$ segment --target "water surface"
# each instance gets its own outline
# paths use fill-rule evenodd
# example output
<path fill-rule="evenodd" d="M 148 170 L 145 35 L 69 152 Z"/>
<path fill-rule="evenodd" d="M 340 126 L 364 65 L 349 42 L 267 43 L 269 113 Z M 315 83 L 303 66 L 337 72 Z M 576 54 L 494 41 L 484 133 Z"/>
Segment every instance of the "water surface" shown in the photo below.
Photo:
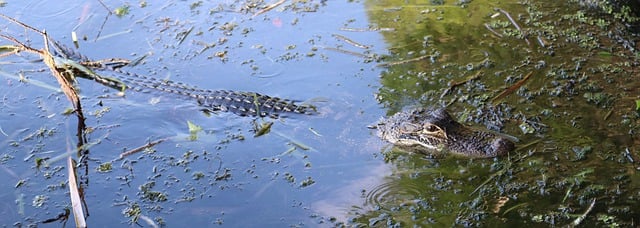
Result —
<path fill-rule="evenodd" d="M 287 1 L 267 12 L 257 13 L 269 4 L 238 1 L 134 3 L 106 2 L 79 2 L 28 1 L 4 5 L 2 13 L 39 29 L 45 29 L 52 38 L 74 48 L 70 33 L 75 30 L 80 40 L 75 50 L 93 59 L 122 58 L 142 61 L 124 70 L 165 80 L 181 81 L 200 88 L 251 91 L 295 100 L 318 106 L 318 115 L 291 115 L 278 119 L 242 117 L 229 113 L 202 113 L 194 100 L 151 90 L 125 92 L 125 96 L 90 80 L 78 79 L 87 126 L 88 153 L 81 157 L 72 152 L 77 143 L 77 117 L 62 113 L 71 106 L 38 56 L 27 53 L 2 58 L 0 145 L 1 188 L 0 223 L 30 225 L 53 219 L 70 207 L 65 156 L 83 161 L 77 172 L 83 189 L 90 226 L 127 225 L 152 223 L 169 226 L 274 226 L 487 226 L 595 224 L 599 226 L 632 225 L 637 217 L 639 118 L 635 103 L 640 97 L 636 71 L 636 55 L 631 36 L 621 21 L 630 20 L 621 10 L 557 2 L 433 1 L 375 1 Z M 519 149 L 505 157 L 481 160 L 447 156 L 433 157 L 396 150 L 379 140 L 368 126 L 388 115 L 415 106 L 446 107 L 460 122 L 517 137 Z M 42 36 L 7 21 L 3 25 L 3 33 L 36 48 L 43 48 Z M 164 137 L 169 140 L 119 161 L 120 153 Z M 273 121 L 270 133 L 255 138 L 253 127 Z M 204 129 L 190 135 L 188 121 Z M 114 167 L 106 172 L 98 169 L 108 163 Z M 498 96 L 509 88 L 515 88 L 510 95 Z M 529 74 L 527 83 L 514 87 Z"/>

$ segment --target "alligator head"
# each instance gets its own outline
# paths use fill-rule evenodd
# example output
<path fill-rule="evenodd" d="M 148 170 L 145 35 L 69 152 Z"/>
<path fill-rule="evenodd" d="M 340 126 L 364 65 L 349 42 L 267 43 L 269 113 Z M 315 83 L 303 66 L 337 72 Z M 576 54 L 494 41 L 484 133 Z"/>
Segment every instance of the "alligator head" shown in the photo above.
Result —
<path fill-rule="evenodd" d="M 406 149 L 412 151 L 424 153 L 443 152 L 447 152 L 464 156 L 485 158 L 494 157 L 506 154 L 515 148 L 514 143 L 506 138 L 491 132 L 472 129 L 459 123 L 443 108 L 431 111 L 423 109 L 415 109 L 404 112 L 400 112 L 386 119 L 383 119 L 377 126 L 379 137 L 395 145 Z"/>

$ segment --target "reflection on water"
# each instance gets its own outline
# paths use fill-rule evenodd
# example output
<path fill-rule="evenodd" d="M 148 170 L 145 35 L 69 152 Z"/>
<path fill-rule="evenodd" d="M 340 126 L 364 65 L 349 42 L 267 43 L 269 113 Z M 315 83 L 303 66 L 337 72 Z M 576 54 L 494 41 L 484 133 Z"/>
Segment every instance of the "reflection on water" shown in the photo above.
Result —
<path fill-rule="evenodd" d="M 378 187 L 387 185 L 385 179 L 390 173 L 389 166 L 382 164 L 378 164 L 370 169 L 369 175 L 360 179 L 355 180 L 351 180 L 347 182 L 343 181 L 342 186 L 332 190 L 330 192 L 326 198 L 313 202 L 312 207 L 314 211 L 328 218 L 333 218 L 337 221 L 341 222 L 345 222 L 349 219 L 348 214 L 354 211 L 365 211 L 373 210 L 377 203 L 373 204 L 369 202 L 371 198 L 365 189 L 374 188 L 385 188 L 383 187 Z"/>
<path fill-rule="evenodd" d="M 170 226 L 286 226 L 392 226 L 396 225 L 453 226 L 567 225 L 584 213 L 584 223 L 606 226 L 635 224 L 637 203 L 638 115 L 629 101 L 638 99 L 635 53 L 622 44 L 628 36 L 615 19 L 625 15 L 605 13 L 603 20 L 569 2 L 510 3 L 477 0 L 456 2 L 368 1 L 361 3 L 334 1 L 285 1 L 270 11 L 256 15 L 271 4 L 236 1 L 189 3 L 184 1 L 121 3 L 87 3 L 36 1 L 6 4 L 4 12 L 47 32 L 55 39 L 70 45 L 69 31 L 76 31 L 80 38 L 78 51 L 94 59 L 121 57 L 140 61 L 126 70 L 164 80 L 187 82 L 201 88 L 249 91 L 319 103 L 319 116 L 294 116 L 278 120 L 243 118 L 225 113 L 202 114 L 188 101 L 158 93 L 127 92 L 124 98 L 94 82 L 78 80 L 89 128 L 83 186 L 91 224 L 163 224 Z M 0 69 L 4 76 L 0 92 L 0 172 L 0 181 L 7 183 L 0 192 L 1 224 L 32 225 L 55 217 L 69 207 L 66 165 L 52 160 L 73 149 L 77 120 L 60 113 L 69 105 L 61 93 L 45 88 L 58 88 L 36 57 L 22 53 L 5 58 Z M 429 159 L 419 155 L 388 149 L 366 127 L 384 116 L 411 106 L 446 106 L 460 122 L 507 133 L 522 140 L 517 151 L 503 158 L 477 160 L 452 157 Z M 7 22 L 3 31 L 41 49 L 43 39 Z M 170 140 L 119 161 L 119 154 L 162 137 Z M 254 138 L 253 125 L 273 121 L 270 133 Z M 192 142 L 187 121 L 201 128 Z M 125 6 L 129 13 L 118 16 L 107 13 Z M 515 87 L 528 74 L 534 75 L 527 82 Z M 38 165 L 42 158 L 50 161 L 44 166 Z M 110 163 L 112 170 L 98 170 Z M 378 101 L 389 110 L 380 110 Z"/>
<path fill-rule="evenodd" d="M 437 166 L 425 165 L 420 155 L 398 155 L 382 152 L 398 171 L 377 187 L 367 189 L 374 200 L 378 190 L 383 196 L 375 208 L 366 213 L 353 214 L 352 222 L 368 226 L 421 225 L 506 226 L 527 224 L 566 225 L 572 222 L 605 225 L 632 225 L 637 213 L 637 180 L 635 173 L 639 138 L 636 133 L 640 117 L 634 106 L 624 100 L 640 96 L 634 86 L 635 49 L 626 45 L 632 37 L 621 23 L 611 18 L 627 17 L 629 21 L 637 20 L 616 12 L 616 6 L 595 7 L 610 9 L 608 13 L 594 12 L 575 3 L 541 2 L 510 3 L 489 1 L 448 2 L 366 1 L 371 22 L 380 27 L 393 28 L 394 33 L 382 33 L 389 44 L 390 55 L 383 57 L 386 61 L 377 98 L 394 113 L 409 105 L 447 107 L 462 122 L 505 132 L 520 139 L 519 149 L 506 157 L 490 160 L 443 159 Z M 583 214 L 585 220 L 576 220 L 575 214 Z"/>

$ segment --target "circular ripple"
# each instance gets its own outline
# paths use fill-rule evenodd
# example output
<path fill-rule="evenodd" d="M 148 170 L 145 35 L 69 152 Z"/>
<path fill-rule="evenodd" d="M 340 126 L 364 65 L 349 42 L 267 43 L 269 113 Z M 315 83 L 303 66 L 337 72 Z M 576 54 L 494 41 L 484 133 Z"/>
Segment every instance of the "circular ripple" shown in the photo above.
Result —
<path fill-rule="evenodd" d="M 417 198 L 420 198 L 422 192 L 419 186 L 412 182 L 401 182 L 397 180 L 391 180 L 375 187 L 366 195 L 365 202 L 368 206 L 369 205 L 376 207 L 381 207 L 411 202 Z"/>
<path fill-rule="evenodd" d="M 92 4 L 84 3 L 84 5 L 82 1 L 73 2 L 75 1 L 65 1 L 57 3 L 50 1 L 33 1 L 25 5 L 23 12 L 37 12 L 39 13 L 27 15 L 33 19 L 43 19 L 52 18 L 72 12 L 77 12 L 78 16 L 82 13 L 86 14 L 88 10 L 92 7 L 98 8 L 100 6 L 96 4 Z"/>

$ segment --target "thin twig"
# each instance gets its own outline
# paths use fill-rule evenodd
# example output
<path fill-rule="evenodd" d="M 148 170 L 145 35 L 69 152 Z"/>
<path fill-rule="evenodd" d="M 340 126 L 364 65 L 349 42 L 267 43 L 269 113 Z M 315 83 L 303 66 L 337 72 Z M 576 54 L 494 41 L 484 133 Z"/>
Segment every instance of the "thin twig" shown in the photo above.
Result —
<path fill-rule="evenodd" d="M 541 47 L 545 48 L 547 45 L 546 46 L 547 42 L 542 37 L 538 35 L 537 38 L 536 36 L 538 42 Z"/>
<path fill-rule="evenodd" d="M 169 139 L 170 138 L 165 138 L 150 142 L 140 147 L 129 150 L 122 153 L 120 155 L 118 160 L 122 159 L 127 156 L 140 152 L 148 148 L 150 148 L 163 142 Z"/>
<path fill-rule="evenodd" d="M 337 34 L 333 34 L 331 35 L 338 39 L 343 41 L 355 47 L 366 49 L 369 49 L 370 47 L 371 46 L 361 44 L 350 39 L 344 36 Z"/>
<path fill-rule="evenodd" d="M 362 28 L 348 28 L 344 27 L 339 29 L 342 31 L 357 32 L 366 32 L 377 31 L 388 32 L 392 32 L 396 30 L 393 28 L 382 28 L 378 27 Z"/>
<path fill-rule="evenodd" d="M 465 80 L 457 82 L 452 82 L 449 87 L 444 91 L 440 97 L 441 98 L 442 98 L 447 95 L 450 91 L 456 87 L 464 84 L 468 82 L 476 79 L 480 77 L 483 73 L 483 71 L 480 71 L 476 73 L 476 74 L 466 78 Z"/>
<path fill-rule="evenodd" d="M 497 101 L 512 93 L 519 88 L 533 75 L 533 71 L 532 71 L 524 77 L 524 78 L 517 82 L 513 85 L 506 89 L 498 95 L 491 100 L 491 102 L 495 104 Z"/>
<path fill-rule="evenodd" d="M 106 23 L 109 18 L 113 13 L 113 12 L 102 0 L 98 0 L 101 5 L 108 11 L 108 13 L 105 18 L 98 31 L 98 33 L 95 38 L 94 41 L 96 41 L 99 39 L 102 32 Z"/>
<path fill-rule="evenodd" d="M 510 21 L 518 31 L 522 33 L 527 44 L 530 45 L 530 43 L 528 39 L 523 32 L 521 28 L 508 12 L 500 8 L 497 8 L 495 9 L 503 13 Z"/>
<path fill-rule="evenodd" d="M 36 32 L 42 35 L 43 33 L 39 30 L 32 27 L 26 24 L 15 19 L 0 13 L 0 17 L 2 17 L 10 21 L 20 25 L 25 28 L 27 28 Z"/>
<path fill-rule="evenodd" d="M 40 54 L 41 52 L 42 51 L 38 50 L 26 45 L 14 38 L 13 37 L 2 34 L 0 34 L 0 37 L 15 43 L 19 46 L 18 48 L 22 50 L 37 54 Z"/>
<path fill-rule="evenodd" d="M 101 5 L 110 13 L 108 14 L 112 14 L 113 11 L 101 0 L 98 0 Z"/>
<path fill-rule="evenodd" d="M 501 38 L 503 37 L 502 35 L 497 32 L 492 28 L 488 25 L 490 24 L 485 23 L 484 26 L 491 32 L 495 35 Z"/>
<path fill-rule="evenodd" d="M 511 22 L 516 28 L 519 31 L 521 31 L 521 29 L 519 25 L 517 23 L 508 12 L 500 8 L 496 8 L 496 9 L 504 14 L 505 14 L 505 15 Z"/>
<path fill-rule="evenodd" d="M 75 169 L 75 163 L 71 156 L 67 157 L 68 175 L 68 183 L 70 194 L 72 209 L 74 215 L 75 223 L 77 227 L 87 227 L 86 222 L 84 216 L 84 212 L 81 201 L 82 202 L 79 191 L 77 181 Z"/>
<path fill-rule="evenodd" d="M 49 51 L 49 46 L 48 37 L 45 30 L 42 33 L 43 35 L 45 50 L 40 52 L 41 57 L 42 57 L 44 62 L 48 67 L 60 85 L 63 92 L 71 102 L 76 112 L 81 110 L 81 105 L 80 101 L 79 96 L 76 90 L 73 86 L 73 82 L 69 78 L 65 77 L 62 73 L 57 70 L 56 64 L 54 58 Z"/>
<path fill-rule="evenodd" d="M 277 2 L 268 6 L 261 10 L 255 13 L 252 17 L 254 17 L 267 12 L 280 5 L 284 3 L 287 0 L 281 0 Z"/>
<path fill-rule="evenodd" d="M 365 58 L 370 58 L 370 56 L 364 54 L 351 51 L 343 49 L 330 47 L 324 47 L 325 50 L 330 50 L 340 52 L 345 54 L 349 54 L 355 56 Z"/>
<path fill-rule="evenodd" d="M 425 55 L 423 56 L 422 56 L 410 59 L 400 61 L 383 63 L 376 65 L 379 67 L 386 67 L 398 65 L 419 61 L 424 59 L 432 57 L 431 55 Z"/>
<path fill-rule="evenodd" d="M 573 221 L 570 226 L 572 227 L 576 227 L 576 226 L 580 225 L 580 224 L 586 217 L 591 211 L 593 208 L 596 202 L 596 199 L 594 198 L 589 206 L 585 212 L 580 216 Z"/>

